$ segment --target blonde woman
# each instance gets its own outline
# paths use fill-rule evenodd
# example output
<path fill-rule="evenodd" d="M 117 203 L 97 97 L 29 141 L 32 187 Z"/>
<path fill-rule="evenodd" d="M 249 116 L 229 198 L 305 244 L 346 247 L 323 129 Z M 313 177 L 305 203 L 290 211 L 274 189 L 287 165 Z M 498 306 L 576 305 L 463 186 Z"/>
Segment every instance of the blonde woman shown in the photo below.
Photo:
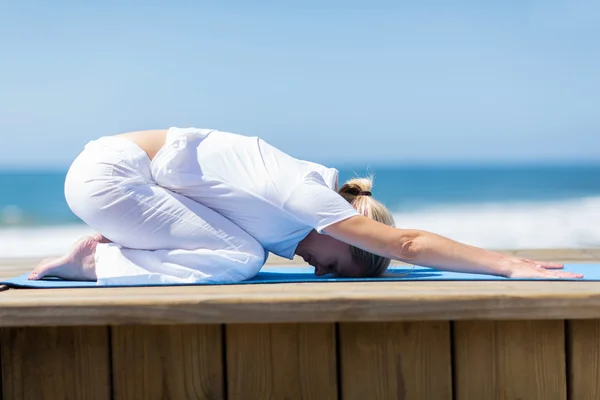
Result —
<path fill-rule="evenodd" d="M 233 283 L 251 278 L 261 269 L 268 254 L 273 253 L 290 259 L 297 255 L 314 267 L 316 275 L 333 274 L 345 277 L 374 277 L 385 272 L 392 259 L 445 270 L 498 275 L 508 277 L 557 278 L 580 278 L 580 274 L 558 271 L 562 265 L 516 258 L 459 243 L 435 234 L 419 230 L 395 228 L 390 212 L 372 197 L 370 179 L 354 179 L 338 187 L 338 170 L 311 162 L 295 159 L 258 138 L 214 130 L 190 128 L 173 128 L 166 130 L 141 131 L 102 137 L 89 143 L 71 165 L 65 181 L 65 194 L 68 205 L 79 218 L 99 233 L 79 240 L 64 257 L 43 260 L 28 277 L 33 280 L 51 276 L 74 280 L 95 280 L 101 285 L 158 283 L 197 283 L 206 282 Z"/>

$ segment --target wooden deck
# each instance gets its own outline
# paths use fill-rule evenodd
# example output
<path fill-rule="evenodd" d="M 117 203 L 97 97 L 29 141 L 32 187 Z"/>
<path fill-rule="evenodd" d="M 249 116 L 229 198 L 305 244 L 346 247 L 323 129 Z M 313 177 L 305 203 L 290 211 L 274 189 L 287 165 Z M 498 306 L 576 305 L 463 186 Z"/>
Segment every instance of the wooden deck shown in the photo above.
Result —
<path fill-rule="evenodd" d="M 339 283 L 190 287 L 124 288 L 49 290 L 6 290 L 0 293 L 0 347 L 3 399 L 439 399 L 600 399 L 600 282 L 503 282 L 429 282 Z M 5 270 L 4 275 L 14 275 L 23 271 Z M 600 261 L 588 256 L 580 261 Z"/>

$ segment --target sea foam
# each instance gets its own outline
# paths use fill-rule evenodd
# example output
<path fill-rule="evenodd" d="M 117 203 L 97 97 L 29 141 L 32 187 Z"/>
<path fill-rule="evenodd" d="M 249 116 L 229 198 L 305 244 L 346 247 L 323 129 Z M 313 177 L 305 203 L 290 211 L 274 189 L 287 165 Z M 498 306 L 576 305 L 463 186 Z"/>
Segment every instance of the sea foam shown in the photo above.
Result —
<path fill-rule="evenodd" d="M 548 202 L 521 202 L 465 204 L 432 207 L 414 212 L 406 213 L 399 212 L 394 214 L 397 227 L 427 230 L 472 245 L 492 249 L 538 249 L 561 248 L 587 248 L 600 247 L 600 197 L 590 197 L 578 199 Z"/>
<path fill-rule="evenodd" d="M 73 224 L 73 225 L 38 227 L 22 227 L 6 228 L 0 229 L 0 258 L 34 258 L 60 255 L 70 248 L 73 243 L 80 237 L 94 233 L 90 228 L 82 224 Z"/>
<path fill-rule="evenodd" d="M 549 202 L 478 203 L 474 204 L 440 205 L 410 212 L 394 212 L 397 227 L 427 230 L 467 244 L 490 249 L 538 249 L 561 248 L 589 248 L 600 247 L 600 197 L 590 197 L 578 199 Z M 32 258 L 59 255 L 66 251 L 79 237 L 93 233 L 91 229 L 81 223 L 72 225 L 28 228 L 18 227 L 0 229 L 0 258 Z"/>

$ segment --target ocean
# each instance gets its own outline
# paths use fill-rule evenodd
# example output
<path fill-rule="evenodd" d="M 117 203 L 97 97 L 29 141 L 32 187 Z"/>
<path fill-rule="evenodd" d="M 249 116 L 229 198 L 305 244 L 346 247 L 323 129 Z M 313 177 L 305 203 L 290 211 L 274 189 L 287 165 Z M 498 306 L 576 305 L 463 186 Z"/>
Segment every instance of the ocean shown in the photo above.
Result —
<path fill-rule="evenodd" d="M 340 183 L 356 175 L 375 174 L 373 195 L 392 211 L 398 227 L 428 230 L 468 244 L 492 249 L 555 248 L 583 248 L 600 247 L 600 165 L 493 166 L 393 166 L 362 168 L 337 167 L 340 171 Z M 66 171 L 27 170 L 23 171 L 0 171 L 0 257 L 39 257 L 59 254 L 68 249 L 73 241 L 80 236 L 91 232 L 69 209 L 64 199 L 63 186 Z"/>

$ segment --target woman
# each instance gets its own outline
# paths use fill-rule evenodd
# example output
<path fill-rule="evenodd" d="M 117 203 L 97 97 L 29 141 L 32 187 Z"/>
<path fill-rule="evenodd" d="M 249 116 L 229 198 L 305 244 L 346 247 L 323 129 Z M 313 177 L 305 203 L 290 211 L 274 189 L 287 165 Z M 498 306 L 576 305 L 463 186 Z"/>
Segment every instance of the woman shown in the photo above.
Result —
<path fill-rule="evenodd" d="M 80 239 L 64 257 L 41 262 L 28 277 L 33 280 L 52 275 L 73 280 L 97 280 L 100 285 L 159 283 L 238 282 L 253 277 L 262 267 L 269 252 L 291 259 L 296 254 L 315 267 L 316 275 L 333 274 L 349 277 L 379 276 L 386 270 L 391 259 L 452 271 L 489 274 L 511 277 L 554 278 L 579 278 L 583 275 L 552 270 L 562 268 L 561 264 L 543 263 L 512 257 L 462 244 L 426 231 L 395 228 L 392 216 L 371 194 L 371 180 L 355 178 L 338 188 L 338 171 L 318 164 L 293 158 L 260 139 L 215 130 L 171 128 L 167 130 L 143 131 L 103 137 L 89 143 L 73 163 L 66 177 L 65 195 L 72 212 L 100 234 Z"/>

